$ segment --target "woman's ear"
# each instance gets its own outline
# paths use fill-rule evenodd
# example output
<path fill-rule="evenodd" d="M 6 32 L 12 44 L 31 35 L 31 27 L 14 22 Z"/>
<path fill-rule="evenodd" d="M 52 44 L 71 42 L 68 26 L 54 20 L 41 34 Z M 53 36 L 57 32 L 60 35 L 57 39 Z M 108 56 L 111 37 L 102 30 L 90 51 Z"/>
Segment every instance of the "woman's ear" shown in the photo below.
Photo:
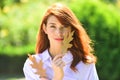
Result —
<path fill-rule="evenodd" d="M 43 23 L 43 30 L 47 35 L 46 27 L 45 23 L 44 25 Z"/>

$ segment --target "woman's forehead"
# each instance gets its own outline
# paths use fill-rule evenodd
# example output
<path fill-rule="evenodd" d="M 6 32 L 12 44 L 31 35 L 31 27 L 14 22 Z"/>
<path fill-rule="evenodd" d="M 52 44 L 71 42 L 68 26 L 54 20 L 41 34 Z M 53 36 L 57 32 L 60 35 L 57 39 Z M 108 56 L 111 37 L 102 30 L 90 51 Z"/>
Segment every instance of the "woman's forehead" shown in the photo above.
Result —
<path fill-rule="evenodd" d="M 54 25 L 61 25 L 61 27 L 66 27 L 71 26 L 67 23 L 66 25 L 66 22 L 64 20 L 60 19 L 59 20 L 60 16 L 59 18 L 53 15 L 50 15 L 47 20 L 47 26 L 48 24 L 51 25 L 49 24 Z"/>
<path fill-rule="evenodd" d="M 47 24 L 53 24 L 56 25 L 54 24 L 62 25 L 58 19 L 56 19 L 58 18 L 53 15 L 52 15 L 50 16 L 49 16 L 47 20 Z"/>

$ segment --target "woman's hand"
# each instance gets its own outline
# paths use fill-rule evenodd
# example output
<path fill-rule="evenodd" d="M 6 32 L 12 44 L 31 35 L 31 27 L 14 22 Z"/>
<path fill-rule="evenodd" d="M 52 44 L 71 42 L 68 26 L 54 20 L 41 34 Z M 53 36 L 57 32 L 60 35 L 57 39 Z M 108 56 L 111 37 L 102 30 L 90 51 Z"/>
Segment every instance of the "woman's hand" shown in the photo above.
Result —
<path fill-rule="evenodd" d="M 54 72 L 54 75 L 53 80 L 62 80 L 64 75 L 63 66 L 64 68 L 65 64 L 62 60 L 63 55 L 62 54 L 58 54 L 60 55 L 55 56 L 52 63 L 52 67 Z"/>
<path fill-rule="evenodd" d="M 44 78 L 40 78 L 40 80 L 49 80 L 45 78 Z"/>

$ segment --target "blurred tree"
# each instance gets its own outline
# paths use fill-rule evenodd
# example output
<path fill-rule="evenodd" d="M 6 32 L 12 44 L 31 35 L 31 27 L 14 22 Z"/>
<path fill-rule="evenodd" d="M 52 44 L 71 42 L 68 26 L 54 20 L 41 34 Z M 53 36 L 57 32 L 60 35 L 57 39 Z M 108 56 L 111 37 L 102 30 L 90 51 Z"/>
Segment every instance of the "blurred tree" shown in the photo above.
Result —
<path fill-rule="evenodd" d="M 107 3 L 112 3 L 113 4 L 117 3 L 118 0 L 100 0 Z"/>
<path fill-rule="evenodd" d="M 6 0 L 0 0 L 0 7 L 2 10 L 5 4 L 4 3 L 4 1 Z"/>
<path fill-rule="evenodd" d="M 4 7 L 4 6 L 9 5 L 15 4 L 16 3 L 20 3 L 22 1 L 20 0 L 0 0 L 0 6 L 2 10 Z"/>

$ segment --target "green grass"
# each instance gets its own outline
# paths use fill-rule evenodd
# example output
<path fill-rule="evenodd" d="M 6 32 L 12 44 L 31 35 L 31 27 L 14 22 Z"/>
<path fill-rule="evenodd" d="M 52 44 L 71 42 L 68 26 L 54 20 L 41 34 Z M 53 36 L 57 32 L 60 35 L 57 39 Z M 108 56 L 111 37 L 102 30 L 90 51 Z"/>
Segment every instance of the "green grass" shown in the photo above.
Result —
<path fill-rule="evenodd" d="M 0 80 L 25 80 L 24 75 L 20 75 L 22 74 L 18 75 L 5 74 L 3 75 L 4 74 L 0 75 Z"/>
<path fill-rule="evenodd" d="M 5 79 L 0 79 L 1 80 L 25 80 L 25 78 L 3 78 Z"/>

